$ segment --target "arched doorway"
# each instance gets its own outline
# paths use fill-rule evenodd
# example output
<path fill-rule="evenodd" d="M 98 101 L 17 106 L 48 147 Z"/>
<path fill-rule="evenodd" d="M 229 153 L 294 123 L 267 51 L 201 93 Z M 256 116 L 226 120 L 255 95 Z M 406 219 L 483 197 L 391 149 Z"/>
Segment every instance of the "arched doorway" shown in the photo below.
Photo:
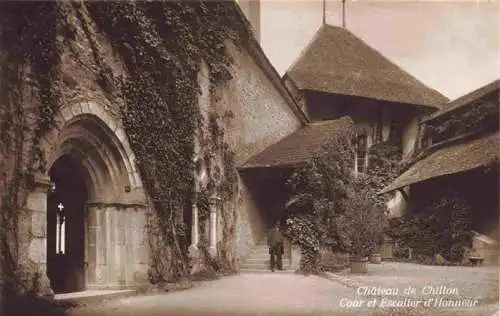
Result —
<path fill-rule="evenodd" d="M 86 203 L 88 199 L 88 190 L 85 182 L 81 164 L 69 155 L 62 155 L 53 165 L 49 173 L 53 186 L 47 197 L 47 272 L 53 291 L 57 293 L 80 291 L 86 289 L 86 256 L 85 252 L 86 246 Z"/>
<path fill-rule="evenodd" d="M 45 239 L 44 245 L 46 249 L 44 265 L 51 289 L 57 293 L 91 290 L 123 288 L 147 284 L 149 263 L 149 249 L 146 237 L 146 202 L 141 180 L 135 166 L 135 157 L 130 148 L 127 137 L 118 120 L 110 116 L 104 108 L 93 102 L 86 102 L 62 108 L 57 119 L 57 128 L 44 137 L 48 170 L 47 175 L 50 179 L 52 190 L 47 193 L 44 205 L 46 228 L 45 234 L 41 234 L 36 241 Z"/>

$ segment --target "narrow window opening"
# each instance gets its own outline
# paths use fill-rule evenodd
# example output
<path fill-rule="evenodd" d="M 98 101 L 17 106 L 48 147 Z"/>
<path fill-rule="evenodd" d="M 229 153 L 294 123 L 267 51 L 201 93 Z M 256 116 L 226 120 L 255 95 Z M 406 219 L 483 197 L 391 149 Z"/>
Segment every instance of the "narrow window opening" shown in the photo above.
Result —
<path fill-rule="evenodd" d="M 58 208 L 57 216 L 57 220 L 56 241 L 56 254 L 64 254 L 65 252 L 65 219 L 63 209 L 64 211 L 64 205 L 60 202 L 59 201 L 57 208 Z"/>

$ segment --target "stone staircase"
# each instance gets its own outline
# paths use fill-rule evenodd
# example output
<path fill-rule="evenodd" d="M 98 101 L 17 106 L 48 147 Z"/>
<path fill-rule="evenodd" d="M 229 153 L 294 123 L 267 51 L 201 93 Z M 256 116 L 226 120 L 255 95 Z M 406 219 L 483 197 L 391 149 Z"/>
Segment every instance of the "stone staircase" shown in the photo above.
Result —
<path fill-rule="evenodd" d="M 270 267 L 270 262 L 269 249 L 266 240 L 263 240 L 255 246 L 250 254 L 245 261 L 240 267 L 240 272 L 243 273 L 268 272 L 271 272 Z M 275 272 L 281 273 L 285 272 L 286 273 L 294 272 L 298 268 L 299 264 L 299 258 L 293 255 L 294 252 L 290 249 L 287 249 L 287 246 L 285 242 L 284 254 L 282 259 L 283 267 L 283 271 L 277 270 Z M 292 257 L 292 260 L 289 259 Z"/>

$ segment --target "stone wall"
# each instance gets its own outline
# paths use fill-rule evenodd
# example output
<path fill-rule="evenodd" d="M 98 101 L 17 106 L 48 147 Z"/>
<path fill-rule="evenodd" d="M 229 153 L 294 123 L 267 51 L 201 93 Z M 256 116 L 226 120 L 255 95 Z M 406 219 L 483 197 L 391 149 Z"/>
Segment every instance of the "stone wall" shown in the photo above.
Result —
<path fill-rule="evenodd" d="M 100 143 L 88 157 L 87 162 L 95 169 L 88 172 L 96 175 L 90 189 L 92 200 L 86 211 L 86 240 L 84 264 L 86 268 L 84 278 L 85 288 L 114 288 L 142 284 L 148 281 L 149 252 L 145 241 L 145 218 L 146 206 L 140 178 L 135 167 L 134 157 L 124 131 L 120 115 L 120 100 L 115 99 L 104 91 L 98 83 L 98 74 L 99 68 L 95 56 L 101 56 L 111 68 L 116 76 L 123 72 L 120 62 L 113 53 L 109 44 L 95 35 L 96 31 L 87 16 L 78 17 L 71 4 L 62 4 L 68 11 L 76 31 L 74 41 L 63 41 L 64 48 L 61 61 L 62 80 L 58 87 L 61 92 L 60 109 L 56 115 L 56 127 L 41 139 L 49 170 L 52 163 L 63 154 L 68 154 L 73 150 L 89 150 L 89 148 L 79 148 L 83 144 L 90 145 L 96 140 Z M 47 194 L 49 187 L 48 173 L 41 176 L 38 187 L 28 195 L 26 209 L 20 214 L 19 227 L 19 263 L 22 268 L 22 276 L 29 290 L 41 295 L 51 295 L 50 284 L 46 274 L 47 262 Z M 92 154 L 96 156 L 99 163 L 90 162 Z M 34 92 L 32 101 L 36 102 L 36 92 Z M 97 46 L 93 45 L 89 38 L 93 38 Z M 83 20 L 89 29 L 82 27 Z M 132 190 L 127 192 L 124 187 L 128 187 Z M 103 129 L 96 129 L 98 125 Z"/>
<path fill-rule="evenodd" d="M 19 214 L 18 239 L 18 263 L 21 269 L 21 280 L 26 287 L 26 291 L 34 293 L 43 296 L 51 296 L 53 293 L 50 288 L 50 284 L 46 274 L 47 254 L 46 239 L 47 241 L 47 225 L 46 220 L 47 192 L 50 187 L 48 178 L 38 175 L 35 181 L 35 188 L 28 196 L 25 209 Z"/>
<path fill-rule="evenodd" d="M 225 120 L 227 141 L 231 149 L 235 154 L 235 161 L 237 166 L 242 164 L 252 156 L 262 151 L 267 147 L 277 142 L 300 128 L 302 124 L 292 110 L 291 105 L 279 91 L 266 73 L 263 68 L 269 66 L 259 64 L 254 57 L 246 50 L 229 44 L 229 50 L 234 61 L 232 72 L 233 79 L 223 86 L 217 89 L 217 101 L 215 105 L 216 110 L 221 116 L 231 111 L 231 119 Z M 244 258 L 256 243 L 262 238 L 267 224 L 264 223 L 262 211 L 253 200 L 252 193 L 243 180 L 239 178 L 239 196 L 235 202 L 238 213 L 237 217 L 236 240 L 236 245 L 239 257 Z"/>
<path fill-rule="evenodd" d="M 240 188 L 240 197 L 238 203 L 238 219 L 236 225 L 236 241 L 235 239 L 239 261 L 243 262 L 253 248 L 263 237 L 266 227 L 265 217 L 264 216 L 263 211 L 256 202 L 249 187 L 245 185 L 244 181 L 241 178 L 239 182 Z"/>
<path fill-rule="evenodd" d="M 265 148 L 283 138 L 301 127 L 301 122 L 294 113 L 288 103 L 265 73 L 262 68 L 247 51 L 229 44 L 229 51 L 234 61 L 232 73 L 233 79 L 216 91 L 219 99 L 216 104 L 217 110 L 220 114 L 230 110 L 234 117 L 227 123 L 228 143 L 236 155 L 236 164 L 240 165 L 252 156 L 260 152 Z"/>
<path fill-rule="evenodd" d="M 127 194 L 127 199 L 119 196 L 110 196 L 102 197 L 87 207 L 88 217 L 86 254 L 87 268 L 87 288 L 117 288 L 147 282 L 147 268 L 149 262 L 147 244 L 145 240 L 145 205 L 139 206 L 130 201 L 131 194 Z M 95 56 L 96 52 L 110 66 L 115 76 L 123 74 L 123 66 L 121 62 L 113 52 L 111 46 L 100 36 L 96 35 L 97 31 L 90 19 L 84 14 L 80 17 L 74 14 L 73 19 L 76 30 L 76 39 L 71 47 L 67 46 L 63 57 L 62 70 L 66 87 L 64 91 L 64 103 L 71 104 L 80 100 L 91 100 L 101 105 L 104 112 L 95 114 L 101 117 L 107 117 L 106 122 L 114 132 L 123 127 L 120 114 L 120 101 L 110 96 L 98 83 L 98 66 Z M 127 183 L 115 183 L 123 193 L 123 188 Z M 125 134 L 118 141 L 123 144 L 127 142 Z M 133 190 L 137 187 L 137 183 L 130 183 Z M 135 202 L 144 202 L 143 197 L 138 200 L 134 198 Z M 135 170 L 134 160 L 130 167 Z M 100 205 L 101 200 L 106 203 Z M 130 148 L 127 143 L 124 147 Z M 82 26 L 86 25 L 87 29 Z"/>
<path fill-rule="evenodd" d="M 143 207 L 131 207 L 116 205 L 90 205 L 88 209 L 88 231 L 87 260 L 88 264 L 87 279 L 87 289 L 112 288 L 120 288 L 140 285 L 148 283 L 149 253 L 149 246 L 145 237 L 146 215 Z"/>

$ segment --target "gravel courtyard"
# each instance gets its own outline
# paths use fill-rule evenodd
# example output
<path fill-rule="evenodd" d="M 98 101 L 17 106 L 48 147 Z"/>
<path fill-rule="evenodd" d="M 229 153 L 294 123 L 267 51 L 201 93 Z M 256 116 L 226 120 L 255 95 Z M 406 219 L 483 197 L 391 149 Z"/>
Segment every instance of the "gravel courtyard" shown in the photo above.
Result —
<path fill-rule="evenodd" d="M 351 275 L 347 271 L 323 276 L 307 276 L 283 273 L 246 273 L 200 284 L 194 288 L 180 292 L 143 295 L 113 300 L 105 303 L 75 308 L 69 311 L 71 316 L 110 315 L 122 316 L 135 315 L 317 315 L 483 315 L 493 316 L 498 308 L 498 269 L 488 267 L 445 267 L 427 266 L 405 263 L 385 262 L 379 265 L 370 264 L 368 275 Z M 478 299 L 474 307 L 463 307 L 459 309 L 431 306 L 434 304 L 446 304 L 442 301 L 472 301 Z M 391 307 L 391 303 L 409 304 L 410 299 L 415 301 L 433 299 L 441 303 L 432 303 L 429 307 L 421 306 L 417 308 L 407 307 Z M 409 285 L 415 289 L 415 293 L 408 290 Z M 366 307 L 374 301 L 375 307 Z"/>

